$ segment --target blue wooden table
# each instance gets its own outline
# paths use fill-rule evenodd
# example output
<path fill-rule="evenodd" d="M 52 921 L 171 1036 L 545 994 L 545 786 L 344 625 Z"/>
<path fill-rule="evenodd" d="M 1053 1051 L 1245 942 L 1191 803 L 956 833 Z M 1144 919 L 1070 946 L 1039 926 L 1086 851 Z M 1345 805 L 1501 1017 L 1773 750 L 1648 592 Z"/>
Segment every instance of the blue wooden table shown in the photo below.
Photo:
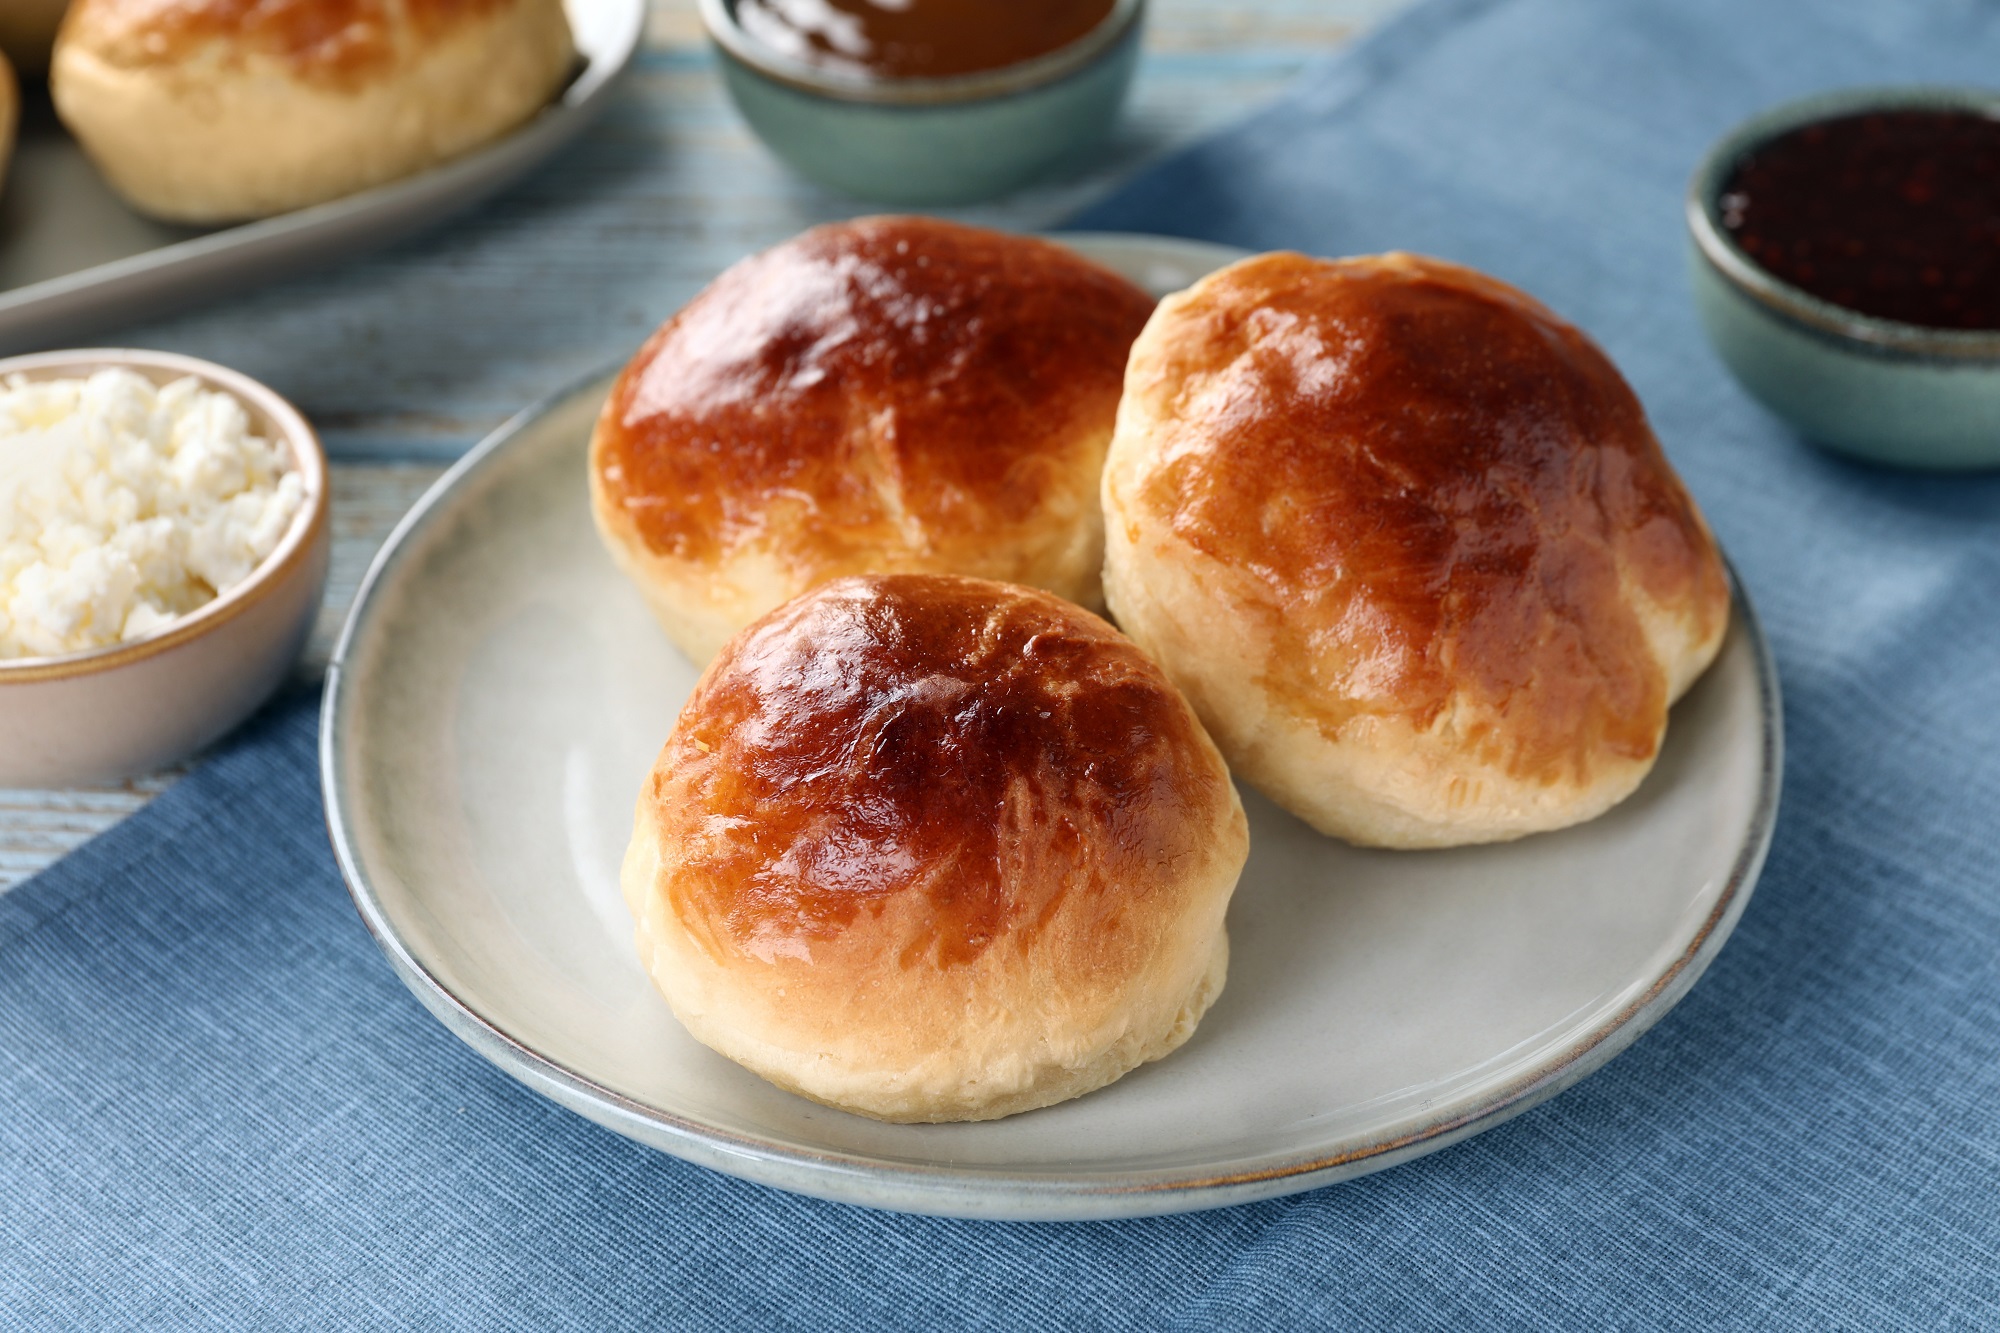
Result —
<path fill-rule="evenodd" d="M 730 262 L 818 222 L 870 210 L 799 180 L 766 153 L 730 107 L 711 63 L 692 0 L 654 0 L 645 45 L 633 76 L 605 118 L 554 164 L 480 211 L 415 242 L 188 314 L 108 333 L 105 342 L 181 351 L 236 367 L 284 392 L 318 425 L 335 461 L 335 552 L 328 596 L 302 671 L 319 672 L 366 565 L 394 523 L 452 459 L 523 406 L 623 357 L 656 325 Z M 1278 91 L 1298 70 L 1399 8 L 1404 0 L 1152 0 L 1144 57 L 1129 114 L 1102 153 L 1071 175 L 953 217 L 1023 231 L 1050 227 L 1157 157 L 1242 115 Z M 106 789 L 0 792 L 0 891 L 138 807 L 174 779 L 171 772 Z"/>

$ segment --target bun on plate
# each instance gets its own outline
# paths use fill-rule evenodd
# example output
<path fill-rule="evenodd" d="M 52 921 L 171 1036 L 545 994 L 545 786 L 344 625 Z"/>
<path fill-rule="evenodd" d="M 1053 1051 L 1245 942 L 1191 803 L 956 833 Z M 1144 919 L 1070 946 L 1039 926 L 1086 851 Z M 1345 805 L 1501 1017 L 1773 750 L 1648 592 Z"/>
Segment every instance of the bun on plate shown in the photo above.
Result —
<path fill-rule="evenodd" d="M 217 223 L 288 212 L 396 180 L 479 147 L 530 118 L 562 87 L 576 56 L 561 0 L 77 0 L 56 44 L 50 81 L 59 114 L 115 188 L 142 212 L 181 223 Z"/>
<path fill-rule="evenodd" d="M 780 1086 L 826 1104 L 889 1121 L 985 1120 L 1047 1105 L 1097 1089 L 1183 1043 L 1223 986 L 1228 955 L 1223 916 L 1247 854 L 1246 820 L 1225 766 L 1181 696 L 1140 651 L 1101 619 L 1041 590 L 951 576 L 891 574 L 826 582 L 736 636 L 707 668 L 643 787 L 622 878 L 646 969 L 693 1036 Z"/>
<path fill-rule="evenodd" d="M 668 633 L 695 662 L 705 661 L 733 631 L 827 577 L 881 571 L 958 573 L 1040 586 L 1086 606 L 1101 606 L 1102 518 L 1096 494 L 1130 345 L 1152 309 L 1152 298 L 1119 276 L 1054 243 L 920 217 L 879 217 L 818 227 L 729 269 L 654 334 L 618 379 L 591 442 L 591 488 L 597 523 L 614 558 L 645 594 Z"/>
<path fill-rule="evenodd" d="M 1403 253 L 1335 261 L 1272 253 L 1238 262 L 1163 302 L 1134 348 L 1105 479 L 1108 602 L 1119 623 L 1181 685 L 1236 772 L 1322 831 L 1365 845 L 1428 847 L 1509 839 L 1594 818 L 1630 793 L 1655 762 L 1672 703 L 1715 658 L 1730 616 L 1726 573 L 1707 527 L 1664 456 L 1631 389 L 1591 340 L 1524 293 L 1467 268 Z"/>

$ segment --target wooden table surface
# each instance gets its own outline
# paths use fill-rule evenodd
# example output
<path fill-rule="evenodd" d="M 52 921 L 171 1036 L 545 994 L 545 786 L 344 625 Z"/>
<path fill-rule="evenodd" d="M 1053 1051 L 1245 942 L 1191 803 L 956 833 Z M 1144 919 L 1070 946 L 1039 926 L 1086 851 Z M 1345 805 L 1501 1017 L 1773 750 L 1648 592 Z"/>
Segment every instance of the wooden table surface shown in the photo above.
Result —
<path fill-rule="evenodd" d="M 414 242 L 179 317 L 114 332 L 104 342 L 181 351 L 236 367 L 284 392 L 317 424 L 334 459 L 334 558 L 327 598 L 301 671 L 317 676 L 366 566 L 396 520 L 453 459 L 523 406 L 622 358 L 656 325 L 730 262 L 814 223 L 870 210 L 798 180 L 767 154 L 732 110 L 713 70 L 692 0 L 655 0 L 634 76 L 601 122 L 551 165 L 480 211 Z M 1049 228 L 1161 155 L 1241 116 L 1272 96 L 1301 69 L 1399 8 L 1404 0 L 1152 0 L 1143 61 L 1129 111 L 1110 144 L 1079 173 L 952 216 L 1019 230 Z M 0 792 L 0 891 L 141 806 L 174 780 L 172 772 L 104 789 Z"/>

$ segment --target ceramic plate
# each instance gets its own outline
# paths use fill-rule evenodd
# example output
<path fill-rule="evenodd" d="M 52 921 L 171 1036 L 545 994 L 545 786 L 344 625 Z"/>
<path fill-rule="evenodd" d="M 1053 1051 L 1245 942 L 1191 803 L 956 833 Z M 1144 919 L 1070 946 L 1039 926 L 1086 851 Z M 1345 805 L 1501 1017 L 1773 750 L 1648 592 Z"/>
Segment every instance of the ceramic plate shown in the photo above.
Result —
<path fill-rule="evenodd" d="M 1587 826 L 1502 846 L 1417 854 L 1356 850 L 1320 836 L 1246 789 L 1253 851 L 1229 916 L 1233 955 L 1227 989 L 1185 1048 L 1096 1094 L 998 1122 L 951 1126 L 890 1126 L 823 1108 L 779 1091 L 688 1038 L 640 970 L 616 878 L 639 785 L 696 677 L 601 550 L 588 513 L 585 444 L 609 379 L 564 394 L 509 424 L 449 473 L 399 529 L 369 575 L 329 675 L 321 757 L 332 840 L 362 915 L 408 986 L 455 1033 L 528 1086 L 621 1133 L 709 1167 L 793 1190 L 859 1204 L 952 1215 L 1043 1219 L 1124 1216 L 1216 1206 L 1304 1189 L 1400 1162 L 1501 1122 L 1601 1066 L 1670 1008 L 1703 971 L 1737 920 L 1765 855 L 1777 799 L 1780 737 L 1777 683 L 1759 627 L 1741 592 L 1721 659 L 1675 710 L 1658 767 L 1631 800 Z M 1163 293 L 1234 257 L 1214 247 L 1134 237 L 1078 237 L 1072 243 Z"/>
<path fill-rule="evenodd" d="M 601 108 L 637 51 L 647 0 L 565 0 L 582 63 L 570 84 L 542 113 L 493 145 L 415 176 L 313 208 L 226 229 L 205 231 L 157 223 L 135 213 L 116 196 L 50 112 L 45 93 L 31 96 L 0 206 L 0 353 L 48 348 L 109 325 L 121 324 L 392 241 L 475 203 L 531 169 L 580 131 Z"/>

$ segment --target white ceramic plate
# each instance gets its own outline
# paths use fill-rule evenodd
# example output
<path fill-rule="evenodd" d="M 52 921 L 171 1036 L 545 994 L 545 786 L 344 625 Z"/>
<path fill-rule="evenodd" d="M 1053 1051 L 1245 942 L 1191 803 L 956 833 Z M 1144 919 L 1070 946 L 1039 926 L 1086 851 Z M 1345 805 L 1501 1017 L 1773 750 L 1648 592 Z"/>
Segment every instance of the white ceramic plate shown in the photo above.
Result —
<path fill-rule="evenodd" d="M 0 353 L 52 347 L 107 326 L 165 311 L 392 241 L 476 203 L 533 168 L 578 133 L 600 111 L 637 51 L 647 0 L 566 0 L 583 66 L 564 92 L 540 114 L 505 138 L 477 152 L 410 178 L 316 207 L 249 224 L 206 232 L 154 222 L 133 212 L 109 188 L 81 150 L 46 111 L 28 114 L 0 203 Z"/>
<path fill-rule="evenodd" d="M 1702 972 L 1736 922 L 1765 855 L 1777 799 L 1780 739 L 1776 677 L 1755 619 L 1741 595 L 1721 659 L 1675 710 L 1661 761 L 1635 797 L 1590 825 L 1505 846 L 1428 853 L 1363 852 L 1323 838 L 1247 790 L 1253 853 L 1230 913 L 1232 965 L 1226 992 L 1183 1050 L 1093 1095 L 999 1122 L 951 1126 L 890 1126 L 823 1108 L 779 1091 L 688 1038 L 640 970 L 616 879 L 638 787 L 696 677 L 601 551 L 587 511 L 586 440 L 609 380 L 598 380 L 524 414 L 459 464 L 406 520 L 371 571 L 330 671 L 321 747 L 328 819 L 336 851 L 363 917 L 410 988 L 456 1034 L 526 1084 L 616 1131 L 710 1167 L 781 1187 L 867 1205 L 964 1216 L 1048 1219 L 1134 1215 L 1223 1205 L 1317 1186 L 1423 1154 L 1510 1117 L 1602 1065 L 1671 1007 Z M 1072 241 L 1160 292 L 1179 287 L 1234 255 L 1215 247 L 1128 236 Z"/>

